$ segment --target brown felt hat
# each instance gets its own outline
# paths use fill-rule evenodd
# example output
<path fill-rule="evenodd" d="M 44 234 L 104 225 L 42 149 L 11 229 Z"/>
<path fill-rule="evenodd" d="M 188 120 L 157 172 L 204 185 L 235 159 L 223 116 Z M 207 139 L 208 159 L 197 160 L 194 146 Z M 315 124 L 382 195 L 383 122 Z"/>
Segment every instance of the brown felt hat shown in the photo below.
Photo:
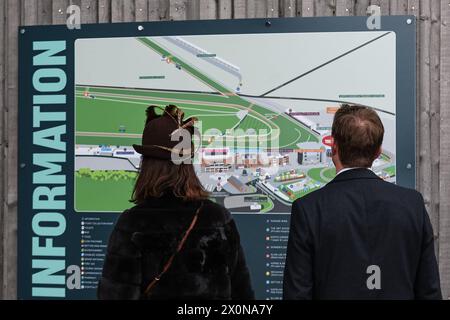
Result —
<path fill-rule="evenodd" d="M 134 150 L 145 157 L 154 158 L 164 160 L 169 160 L 173 159 L 173 155 L 176 155 L 178 159 L 183 158 L 189 159 L 194 157 L 194 147 L 192 141 L 192 136 L 195 132 L 194 123 L 198 120 L 195 118 L 191 118 L 184 120 L 184 112 L 175 105 L 170 105 L 165 108 L 157 106 L 151 106 L 147 108 L 146 113 L 147 117 L 142 139 L 142 145 L 133 145 Z M 182 142 L 172 137 L 180 129 L 186 129 L 190 134 L 190 148 L 179 149 L 175 148 Z M 157 115 L 154 109 L 159 109 L 163 110 L 162 115 Z"/>

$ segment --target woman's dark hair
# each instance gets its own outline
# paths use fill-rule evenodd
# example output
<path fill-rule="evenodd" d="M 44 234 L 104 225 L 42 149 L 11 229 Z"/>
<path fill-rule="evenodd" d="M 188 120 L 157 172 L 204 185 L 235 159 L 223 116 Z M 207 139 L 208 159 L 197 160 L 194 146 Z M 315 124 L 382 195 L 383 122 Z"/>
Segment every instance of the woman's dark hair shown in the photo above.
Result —
<path fill-rule="evenodd" d="M 177 165 L 170 161 L 151 158 L 147 157 L 142 157 L 141 166 L 139 172 L 133 191 L 131 202 L 138 204 L 151 197 L 160 197 L 167 193 L 172 193 L 173 195 L 186 201 L 190 201 L 203 200 L 208 198 L 209 194 L 202 186 L 196 174 L 192 164 L 185 164 Z"/>

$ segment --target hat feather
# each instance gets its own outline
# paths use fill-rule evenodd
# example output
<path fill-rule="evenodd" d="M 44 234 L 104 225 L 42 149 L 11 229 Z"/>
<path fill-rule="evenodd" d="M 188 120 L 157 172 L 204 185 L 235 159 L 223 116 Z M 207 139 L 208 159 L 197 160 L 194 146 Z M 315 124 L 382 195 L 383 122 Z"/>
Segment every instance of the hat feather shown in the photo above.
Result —
<path fill-rule="evenodd" d="M 160 117 L 161 116 L 157 115 L 155 109 L 161 107 L 155 106 L 149 106 L 146 110 L 146 125 L 151 121 Z"/>
<path fill-rule="evenodd" d="M 195 123 L 199 120 L 195 117 L 192 117 L 183 122 L 181 128 L 189 130 L 192 133 L 194 129 L 194 127 Z"/>

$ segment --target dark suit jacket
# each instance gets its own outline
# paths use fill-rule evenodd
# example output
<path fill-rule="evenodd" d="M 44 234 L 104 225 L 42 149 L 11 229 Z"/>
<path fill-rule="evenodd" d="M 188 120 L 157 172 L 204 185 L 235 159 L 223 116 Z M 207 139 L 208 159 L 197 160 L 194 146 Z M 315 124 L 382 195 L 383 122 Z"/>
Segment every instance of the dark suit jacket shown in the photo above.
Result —
<path fill-rule="evenodd" d="M 339 174 L 334 180 L 322 189 L 296 201 L 292 207 L 291 225 L 284 278 L 284 299 L 356 299 L 360 300 L 377 299 L 442 299 L 440 287 L 439 273 L 434 250 L 434 238 L 431 224 L 421 194 L 416 191 L 403 188 L 384 181 L 367 169 L 356 169 Z M 368 273 L 368 266 L 379 266 L 381 290 L 369 290 L 367 283 L 372 273 Z"/>

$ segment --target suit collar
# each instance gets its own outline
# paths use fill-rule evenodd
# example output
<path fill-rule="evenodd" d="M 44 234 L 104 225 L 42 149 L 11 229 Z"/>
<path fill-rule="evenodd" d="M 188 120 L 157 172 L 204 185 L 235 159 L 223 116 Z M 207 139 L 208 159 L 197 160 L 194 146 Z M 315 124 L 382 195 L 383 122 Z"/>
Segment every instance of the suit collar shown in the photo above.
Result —
<path fill-rule="evenodd" d="M 347 171 L 344 172 L 336 176 L 329 184 L 352 180 L 371 179 L 381 179 L 372 171 L 368 169 L 362 168 L 358 168 L 360 169 L 355 169 Z"/>

